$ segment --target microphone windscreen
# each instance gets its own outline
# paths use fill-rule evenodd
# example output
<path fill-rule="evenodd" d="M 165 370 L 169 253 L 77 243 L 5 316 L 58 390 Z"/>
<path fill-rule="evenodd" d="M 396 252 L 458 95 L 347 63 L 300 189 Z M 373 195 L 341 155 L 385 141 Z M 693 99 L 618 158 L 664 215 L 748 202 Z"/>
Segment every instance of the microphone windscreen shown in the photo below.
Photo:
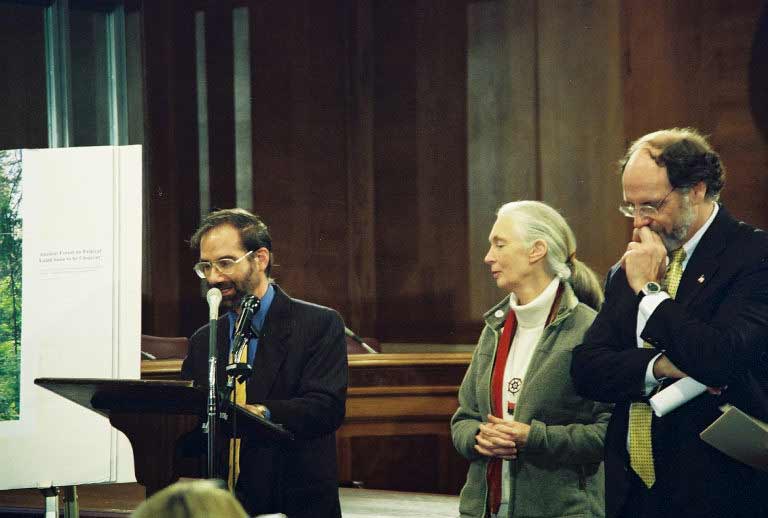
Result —
<path fill-rule="evenodd" d="M 209 305 L 209 320 L 216 320 L 218 317 L 218 313 L 219 305 L 222 300 L 222 294 L 220 289 L 213 287 L 208 290 L 206 297 L 207 301 Z"/>

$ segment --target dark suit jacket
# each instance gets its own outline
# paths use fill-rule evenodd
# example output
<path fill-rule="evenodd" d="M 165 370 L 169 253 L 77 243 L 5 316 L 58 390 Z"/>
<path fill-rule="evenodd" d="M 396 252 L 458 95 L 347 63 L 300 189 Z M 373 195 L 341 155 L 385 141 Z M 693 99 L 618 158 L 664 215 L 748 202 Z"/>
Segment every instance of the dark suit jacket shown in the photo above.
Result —
<path fill-rule="evenodd" d="M 585 337 L 585 343 L 575 348 L 571 371 L 579 394 L 595 400 L 616 403 L 606 436 L 606 509 L 608 518 L 616 516 L 624 501 L 629 486 L 627 445 L 628 409 L 632 401 L 646 399 L 642 392 L 647 364 L 661 349 L 683 371 L 708 386 L 729 386 L 721 396 L 703 394 L 662 418 L 653 417 L 652 433 L 657 480 L 654 491 L 663 501 L 669 517 L 768 517 L 768 479 L 766 475 L 727 457 L 701 440 L 698 434 L 721 414 L 719 406 L 727 402 L 760 419 L 768 420 L 768 234 L 736 220 L 722 207 L 699 243 L 685 269 L 675 300 L 662 301 L 648 321 L 641 337 L 658 349 L 643 349 L 636 347 L 636 322 L 639 299 L 628 285 L 624 271 L 616 265 L 610 272 L 606 285 L 606 302 Z"/>
<path fill-rule="evenodd" d="M 270 410 L 272 422 L 282 424 L 296 435 L 296 440 L 286 444 L 265 444 L 245 437 L 242 444 L 240 460 L 241 474 L 235 491 L 249 514 L 282 512 L 291 517 L 340 517 L 336 458 L 335 431 L 344 419 L 348 374 L 343 322 L 338 313 L 330 309 L 291 298 L 275 285 L 275 295 L 261 333 L 251 376 L 246 383 L 246 403 L 261 403 Z M 194 380 L 196 385 L 207 388 L 209 326 L 205 325 L 191 337 L 189 353 L 183 364 L 181 377 Z M 218 383 L 221 388 L 226 384 L 225 372 L 229 345 L 229 323 L 224 315 L 218 322 Z M 226 466 L 222 471 L 226 479 Z"/>

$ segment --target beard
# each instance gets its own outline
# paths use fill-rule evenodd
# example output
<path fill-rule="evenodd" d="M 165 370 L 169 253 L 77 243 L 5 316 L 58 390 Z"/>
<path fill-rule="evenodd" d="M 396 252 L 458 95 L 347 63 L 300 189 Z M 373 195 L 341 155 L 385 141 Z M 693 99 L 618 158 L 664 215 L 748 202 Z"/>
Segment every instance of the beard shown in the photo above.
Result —
<path fill-rule="evenodd" d="M 695 213 L 687 193 L 681 197 L 680 212 L 679 217 L 672 224 L 672 228 L 668 231 L 662 228 L 656 229 L 652 228 L 661 238 L 668 252 L 671 252 L 681 247 L 685 242 L 695 218 Z"/>
<path fill-rule="evenodd" d="M 222 295 L 221 307 L 227 310 L 236 310 L 240 305 L 243 297 L 254 293 L 256 289 L 258 282 L 255 278 L 253 266 L 251 266 L 245 276 L 241 279 L 217 283 L 209 286 L 218 288 L 223 291 L 230 289 L 234 290 L 234 294 Z"/>
<path fill-rule="evenodd" d="M 234 288 L 235 291 L 233 295 L 223 296 L 221 304 L 222 307 L 228 310 L 233 310 L 239 306 L 244 296 L 250 293 L 246 291 L 236 283 L 232 282 L 226 283 L 219 283 L 214 286 L 222 290 L 229 288 Z"/>

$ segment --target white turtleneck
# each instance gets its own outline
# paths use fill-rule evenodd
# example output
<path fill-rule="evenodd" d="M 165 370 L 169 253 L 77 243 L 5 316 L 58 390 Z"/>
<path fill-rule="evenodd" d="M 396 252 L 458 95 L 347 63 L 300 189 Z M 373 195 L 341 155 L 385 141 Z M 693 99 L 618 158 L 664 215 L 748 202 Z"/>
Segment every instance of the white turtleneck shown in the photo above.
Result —
<path fill-rule="evenodd" d="M 516 404 L 525 382 L 525 376 L 535 349 L 541 337 L 557 293 L 560 279 L 555 277 L 539 295 L 532 301 L 524 305 L 518 305 L 516 296 L 513 292 L 510 297 L 510 306 L 516 317 L 517 323 L 516 331 L 512 341 L 504 372 L 502 391 L 502 408 L 505 420 L 515 421 L 514 415 L 507 411 L 511 403 Z M 502 490 L 501 499 L 502 503 L 508 502 L 509 488 L 509 474 L 508 461 L 504 461 L 502 472 Z"/>
<path fill-rule="evenodd" d="M 503 383 L 503 400 L 504 420 L 514 420 L 514 416 L 507 411 L 510 402 L 516 404 L 525 379 L 525 375 L 535 348 L 540 339 L 556 295 L 559 284 L 559 278 L 555 278 L 547 286 L 534 300 L 524 305 L 518 305 L 516 296 L 513 292 L 510 297 L 510 306 L 516 317 L 517 323 L 517 329 L 512 341 L 504 372 Z"/>

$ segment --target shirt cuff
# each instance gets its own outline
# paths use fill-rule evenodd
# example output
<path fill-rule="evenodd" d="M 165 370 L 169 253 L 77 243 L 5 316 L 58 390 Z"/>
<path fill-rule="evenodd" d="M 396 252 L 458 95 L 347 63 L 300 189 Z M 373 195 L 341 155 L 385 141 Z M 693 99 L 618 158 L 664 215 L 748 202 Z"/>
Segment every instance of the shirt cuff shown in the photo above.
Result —
<path fill-rule="evenodd" d="M 666 292 L 662 291 L 657 293 L 645 295 L 640 302 L 638 310 L 638 315 L 645 323 L 648 320 L 660 303 L 672 297 Z"/>
<path fill-rule="evenodd" d="M 648 364 L 646 371 L 645 377 L 644 390 L 644 395 L 648 396 L 664 379 L 656 379 L 653 373 L 653 368 L 654 364 L 658 358 L 663 354 L 659 353 L 652 358 Z"/>

